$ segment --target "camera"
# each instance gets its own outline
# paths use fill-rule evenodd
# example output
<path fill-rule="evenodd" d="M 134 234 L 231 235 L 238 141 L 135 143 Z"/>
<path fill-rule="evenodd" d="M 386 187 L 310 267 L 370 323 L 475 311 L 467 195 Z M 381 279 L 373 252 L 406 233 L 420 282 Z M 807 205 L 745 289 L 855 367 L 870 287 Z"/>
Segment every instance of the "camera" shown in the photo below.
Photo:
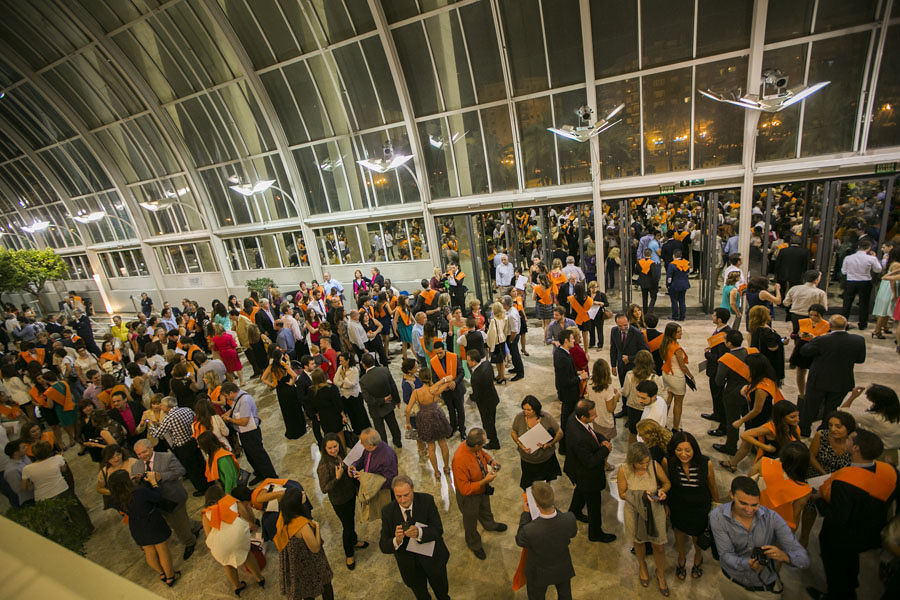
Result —
<path fill-rule="evenodd" d="M 495 492 L 495 490 L 491 485 L 487 484 L 485 487 L 484 494 L 488 496 L 492 496 Z"/>
<path fill-rule="evenodd" d="M 755 560 L 762 566 L 767 568 L 774 569 L 774 560 L 767 556 L 764 549 L 760 547 L 755 547 L 751 553 L 751 559 Z"/>

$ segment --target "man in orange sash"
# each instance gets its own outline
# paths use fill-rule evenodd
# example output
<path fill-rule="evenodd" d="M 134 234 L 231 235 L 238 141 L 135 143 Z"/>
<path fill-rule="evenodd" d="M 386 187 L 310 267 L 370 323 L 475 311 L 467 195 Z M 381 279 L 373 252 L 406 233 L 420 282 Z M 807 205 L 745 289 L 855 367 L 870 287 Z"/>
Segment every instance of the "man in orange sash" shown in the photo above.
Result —
<path fill-rule="evenodd" d="M 725 444 L 713 444 L 713 448 L 718 451 L 732 456 L 737 453 L 738 430 L 732 427 L 732 423 L 737 420 L 748 411 L 746 399 L 741 395 L 741 390 L 750 380 L 749 368 L 745 362 L 747 355 L 757 351 L 741 347 L 743 340 L 743 336 L 739 330 L 729 330 L 725 336 L 724 344 L 728 351 L 719 358 L 716 374 L 716 383 L 722 390 L 723 405 L 725 412 L 725 420 L 726 440 Z"/>
<path fill-rule="evenodd" d="M 816 507 L 824 518 L 819 539 L 822 560 L 826 576 L 827 593 L 811 587 L 806 590 L 813 599 L 855 599 L 859 572 L 859 553 L 866 551 L 881 548 L 881 531 L 887 523 L 890 506 L 896 501 L 898 494 L 898 473 L 892 465 L 875 460 L 883 452 L 884 444 L 874 433 L 858 428 L 850 437 L 851 466 L 839 469 L 823 484 L 816 495 Z"/>
<path fill-rule="evenodd" d="M 663 361 L 659 352 L 663 338 L 663 333 L 656 329 L 659 322 L 659 317 L 653 313 L 644 314 L 644 322 L 647 327 L 644 331 L 644 337 L 647 342 L 648 348 L 652 355 L 654 360 L 656 374 L 661 376 L 662 372 L 662 367 Z"/>
<path fill-rule="evenodd" d="M 660 264 L 652 260 L 653 252 L 648 248 L 643 251 L 643 256 L 638 262 L 638 283 L 641 289 L 643 310 L 644 314 L 655 307 L 658 292 L 661 269 Z"/>
<path fill-rule="evenodd" d="M 442 341 L 435 341 L 433 345 L 434 356 L 429 360 L 434 382 L 449 376 L 453 378 L 448 390 L 442 392 L 442 397 L 447 407 L 452 430 L 460 432 L 461 439 L 465 440 L 465 408 L 464 403 L 466 387 L 465 388 L 464 370 L 456 354 L 451 352 L 447 352 Z"/>
<path fill-rule="evenodd" d="M 728 309 L 719 307 L 714 310 L 713 321 L 715 328 L 712 336 L 708 338 L 705 352 L 706 366 L 706 373 L 708 377 L 713 407 L 712 413 L 702 413 L 701 417 L 719 424 L 717 428 L 708 431 L 708 435 L 715 437 L 725 436 L 727 432 L 725 422 L 725 413 L 722 394 L 724 390 L 716 384 L 716 378 L 719 359 L 728 351 L 725 341 L 726 335 L 731 329 L 727 323 L 730 319 L 731 315 Z"/>
<path fill-rule="evenodd" d="M 460 269 L 458 264 L 452 263 L 449 267 L 448 278 L 447 276 L 448 289 L 451 300 L 451 306 L 458 307 L 465 309 L 465 299 L 466 287 L 464 284 L 465 275 Z"/>
<path fill-rule="evenodd" d="M 424 312 L 427 318 L 433 321 L 437 320 L 439 313 L 438 299 L 439 295 L 437 291 L 431 289 L 428 280 L 422 278 L 421 283 L 422 289 L 418 294 L 417 299 L 413 313 Z"/>

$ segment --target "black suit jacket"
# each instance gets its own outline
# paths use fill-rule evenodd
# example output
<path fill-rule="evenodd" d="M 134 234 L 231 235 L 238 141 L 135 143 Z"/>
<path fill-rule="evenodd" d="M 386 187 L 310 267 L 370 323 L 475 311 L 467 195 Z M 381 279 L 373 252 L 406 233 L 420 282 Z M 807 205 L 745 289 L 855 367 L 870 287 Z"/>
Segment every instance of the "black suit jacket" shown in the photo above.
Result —
<path fill-rule="evenodd" d="M 829 334 L 817 337 L 801 347 L 801 355 L 812 358 L 807 381 L 810 389 L 846 394 L 855 386 L 854 365 L 866 361 L 866 347 L 864 337 L 844 331 L 834 331 Z"/>
<path fill-rule="evenodd" d="M 442 523 L 439 512 L 431 495 L 418 492 L 414 494 L 412 509 L 412 520 L 427 526 L 421 529 L 421 543 L 435 541 L 435 547 L 431 558 L 407 551 L 408 538 L 404 538 L 398 549 L 394 549 L 393 540 L 396 527 L 405 524 L 399 503 L 393 501 L 382 509 L 382 525 L 379 546 L 383 553 L 394 555 L 404 583 L 411 587 L 417 581 L 416 564 L 430 576 L 432 572 L 444 570 L 450 554 L 442 538 L 443 532 Z"/>
<path fill-rule="evenodd" d="M 393 411 L 394 407 L 400 403 L 400 395 L 394 379 L 387 367 L 375 366 L 366 371 L 360 378 L 360 386 L 371 417 L 384 417 Z M 389 395 L 392 402 L 384 402 Z"/>
<path fill-rule="evenodd" d="M 471 376 L 472 400 L 479 407 L 491 407 L 499 404 L 499 398 L 495 386 L 493 369 L 489 361 L 485 360 L 480 363 L 473 371 Z"/>
<path fill-rule="evenodd" d="M 125 403 L 127 407 L 130 411 L 133 417 L 135 428 L 140 424 L 144 409 L 140 403 L 133 401 Z M 120 413 L 117 409 L 113 408 L 108 411 L 109 418 L 119 423 L 127 430 L 125 422 Z"/>
<path fill-rule="evenodd" d="M 517 546 L 529 549 L 525 569 L 527 584 L 539 588 L 564 582 L 572 578 L 575 574 L 569 550 L 569 541 L 577 535 L 577 526 L 575 515 L 569 512 L 558 512 L 552 519 L 540 518 L 532 520 L 530 513 L 522 512 L 516 538 Z"/>
<path fill-rule="evenodd" d="M 799 246 L 792 245 L 779 251 L 775 259 L 774 270 L 777 281 L 787 282 L 791 285 L 798 285 L 802 283 L 803 279 L 803 274 L 807 270 L 809 262 L 809 254 L 808 250 Z"/>
<path fill-rule="evenodd" d="M 605 463 L 610 451 L 601 443 L 608 440 L 602 435 L 597 433 L 598 444 L 573 412 L 569 418 L 564 439 L 566 443 L 566 458 L 564 470 L 574 484 L 589 493 L 593 492 L 598 493 L 606 488 L 606 480 Z"/>
<path fill-rule="evenodd" d="M 274 337 L 275 329 L 273 320 L 261 309 L 256 312 L 255 321 L 261 332 L 265 334 L 274 342 Z M 273 316 L 276 320 L 278 318 L 276 312 L 270 307 Z"/>
<path fill-rule="evenodd" d="M 617 326 L 613 326 L 609 334 L 610 350 L 610 365 L 618 369 L 625 369 L 626 366 L 622 360 L 622 356 L 627 356 L 629 360 L 629 366 L 633 364 L 635 355 L 641 350 L 650 350 L 642 332 L 634 326 L 630 324 L 623 344 L 621 333 Z"/>
<path fill-rule="evenodd" d="M 728 350 L 724 342 L 722 342 L 704 353 L 704 356 L 707 362 L 706 374 L 710 378 L 715 379 L 717 373 L 718 361 Z M 727 332 L 731 330 L 730 325 L 724 325 L 721 329 L 714 332 L 713 334 Z"/>
<path fill-rule="evenodd" d="M 553 354 L 553 361 L 555 377 L 555 383 L 558 396 L 561 402 L 569 404 L 573 407 L 577 401 L 579 396 L 580 379 L 575 368 L 574 361 L 569 353 L 560 347 L 554 347 Z"/>

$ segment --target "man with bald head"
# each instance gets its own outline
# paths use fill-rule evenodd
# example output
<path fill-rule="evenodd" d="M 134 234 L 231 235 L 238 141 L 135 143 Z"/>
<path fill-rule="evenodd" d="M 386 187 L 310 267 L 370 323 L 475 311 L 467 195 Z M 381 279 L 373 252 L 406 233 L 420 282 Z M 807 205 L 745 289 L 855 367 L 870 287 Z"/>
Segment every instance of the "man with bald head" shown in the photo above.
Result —
<path fill-rule="evenodd" d="M 866 356 L 866 346 L 863 336 L 847 333 L 848 323 L 846 316 L 838 314 L 831 317 L 829 321 L 831 329 L 830 333 L 815 338 L 800 348 L 801 355 L 812 359 L 807 381 L 806 396 L 800 398 L 800 428 L 802 436 L 807 437 L 811 434 L 811 423 L 820 418 L 820 413 L 826 415 L 835 410 L 849 391 L 855 386 L 854 365 L 864 363 Z"/>

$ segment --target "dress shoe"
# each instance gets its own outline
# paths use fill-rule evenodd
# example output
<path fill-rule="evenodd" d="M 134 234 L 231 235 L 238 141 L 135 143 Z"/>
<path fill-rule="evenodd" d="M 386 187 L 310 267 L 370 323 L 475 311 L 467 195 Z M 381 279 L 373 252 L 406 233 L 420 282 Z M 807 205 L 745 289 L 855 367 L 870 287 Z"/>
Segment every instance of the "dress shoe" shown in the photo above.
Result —
<path fill-rule="evenodd" d="M 486 558 L 486 554 L 484 550 L 483 549 L 479 549 L 477 550 L 472 550 L 473 554 L 480 560 L 485 560 Z"/>
<path fill-rule="evenodd" d="M 490 531 L 500 532 L 503 532 L 507 530 L 508 526 L 504 523 L 495 523 L 495 528 Z"/>
<path fill-rule="evenodd" d="M 867 329 L 867 325 L 859 324 L 858 327 L 859 330 L 863 330 Z"/>
<path fill-rule="evenodd" d="M 588 516 L 583 513 L 573 513 L 577 521 L 583 522 L 584 523 L 588 523 L 589 521 Z"/>
<path fill-rule="evenodd" d="M 511 381 L 517 381 L 523 379 L 524 379 L 524 375 L 518 374 L 515 375 L 515 376 L 511 378 Z"/>
<path fill-rule="evenodd" d="M 712 448 L 721 453 L 733 456 L 735 455 L 737 451 L 728 449 L 725 444 L 712 444 Z"/>
<path fill-rule="evenodd" d="M 627 414 L 625 410 L 624 409 L 614 414 L 614 418 L 621 419 L 619 418 L 624 418 L 626 415 Z"/>
<path fill-rule="evenodd" d="M 708 430 L 707 434 L 712 437 L 719 437 L 726 436 L 727 432 L 723 429 L 719 428 L 716 429 Z"/>
<path fill-rule="evenodd" d="M 196 544 L 192 544 L 190 545 L 185 547 L 183 554 L 183 560 L 187 560 L 191 557 L 194 552 L 196 548 Z"/>
<path fill-rule="evenodd" d="M 601 532 L 601 534 L 595 538 L 588 537 L 589 541 L 594 542 L 606 543 L 610 543 L 616 540 L 616 535 L 609 533 Z"/>
<path fill-rule="evenodd" d="M 702 413 L 701 416 L 704 419 L 712 421 L 719 421 L 719 418 L 713 413 Z"/>
<path fill-rule="evenodd" d="M 491 443 L 484 446 L 485 449 L 498 450 L 501 448 L 500 444 L 498 443 Z"/>

